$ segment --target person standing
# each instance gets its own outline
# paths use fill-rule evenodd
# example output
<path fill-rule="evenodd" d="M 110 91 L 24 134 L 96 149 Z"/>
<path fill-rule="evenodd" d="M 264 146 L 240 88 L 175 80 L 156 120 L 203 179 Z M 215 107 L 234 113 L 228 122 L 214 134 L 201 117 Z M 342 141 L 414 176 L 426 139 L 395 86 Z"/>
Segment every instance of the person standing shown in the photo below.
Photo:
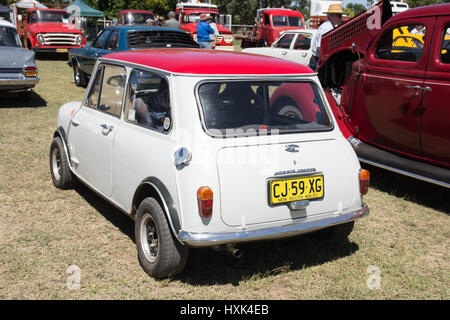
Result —
<path fill-rule="evenodd" d="M 210 35 L 211 48 L 214 49 L 216 45 L 217 39 L 220 33 L 219 33 L 217 25 L 215 19 L 214 15 L 213 17 L 210 17 L 209 24 L 214 31 L 214 34 L 212 35 Z"/>
<path fill-rule="evenodd" d="M 211 49 L 210 41 L 210 37 L 211 33 L 213 36 L 214 32 L 214 31 L 211 27 L 207 22 L 208 18 L 207 14 L 202 13 L 200 16 L 200 21 L 197 25 L 197 42 L 199 43 L 200 47 L 200 48 L 207 49 Z"/>
<path fill-rule="evenodd" d="M 180 22 L 175 19 L 175 13 L 172 11 L 171 10 L 168 14 L 168 19 L 164 21 L 163 25 L 162 25 L 163 27 L 172 28 L 180 29 Z"/>
<path fill-rule="evenodd" d="M 312 43 L 311 49 L 312 55 L 310 59 L 309 66 L 313 71 L 317 71 L 319 57 L 320 55 L 320 48 L 322 36 L 333 29 L 337 26 L 342 22 L 342 16 L 343 12 L 341 4 L 333 4 L 329 6 L 329 7 L 327 12 L 323 12 L 327 14 L 327 20 L 321 24 Z"/>

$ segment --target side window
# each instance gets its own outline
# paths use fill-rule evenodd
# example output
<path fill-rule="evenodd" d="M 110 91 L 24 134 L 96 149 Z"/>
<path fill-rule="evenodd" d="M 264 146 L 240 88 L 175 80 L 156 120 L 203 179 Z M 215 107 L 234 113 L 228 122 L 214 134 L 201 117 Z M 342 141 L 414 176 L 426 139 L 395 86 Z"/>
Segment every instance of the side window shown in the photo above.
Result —
<path fill-rule="evenodd" d="M 397 27 L 389 30 L 379 40 L 375 53 L 375 58 L 383 60 L 389 60 L 413 62 L 419 61 L 422 55 L 424 43 L 426 35 L 426 27 L 421 24 L 416 24 L 412 25 L 406 25 Z"/>
<path fill-rule="evenodd" d="M 104 65 L 99 67 L 89 94 L 85 104 L 86 106 L 115 116 L 120 117 L 123 96 L 126 79 L 126 72 L 123 67 L 108 65 Z"/>
<path fill-rule="evenodd" d="M 294 37 L 294 34 L 286 34 L 279 40 L 275 46 L 275 47 L 280 48 L 289 49 L 292 41 Z"/>
<path fill-rule="evenodd" d="M 270 18 L 268 14 L 264 14 L 264 24 L 266 25 L 270 25 Z"/>
<path fill-rule="evenodd" d="M 307 50 L 310 48 L 311 42 L 311 35 L 301 34 L 299 34 L 295 42 L 294 47 L 293 49 L 298 50 Z"/>
<path fill-rule="evenodd" d="M 450 64 L 450 26 L 446 26 L 446 27 L 443 34 L 442 42 L 440 52 L 440 58 L 441 62 L 448 64 Z"/>
<path fill-rule="evenodd" d="M 109 37 L 105 47 L 105 50 L 113 51 L 117 49 L 118 45 L 119 31 L 113 31 Z"/>
<path fill-rule="evenodd" d="M 102 31 L 102 32 L 96 39 L 92 45 L 93 48 L 102 48 L 107 37 L 109 33 L 109 30 L 104 30 L 106 31 Z"/>
<path fill-rule="evenodd" d="M 146 71 L 136 69 L 132 71 L 129 80 L 126 102 L 124 111 L 125 121 L 160 132 L 165 132 L 169 130 L 171 126 L 171 120 L 170 99 L 168 83 L 166 79 Z"/>

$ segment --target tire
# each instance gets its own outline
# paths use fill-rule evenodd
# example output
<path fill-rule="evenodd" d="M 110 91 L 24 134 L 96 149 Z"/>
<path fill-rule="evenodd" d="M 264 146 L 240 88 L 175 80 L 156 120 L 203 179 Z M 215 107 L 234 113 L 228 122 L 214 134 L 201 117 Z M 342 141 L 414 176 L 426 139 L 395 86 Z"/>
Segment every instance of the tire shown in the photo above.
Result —
<path fill-rule="evenodd" d="M 336 225 L 327 229 L 323 230 L 323 235 L 329 242 L 334 243 L 339 243 L 343 241 L 348 238 L 348 237 L 351 233 L 354 227 L 354 221 L 352 221 L 347 223 Z"/>
<path fill-rule="evenodd" d="M 61 189 L 69 189 L 73 187 L 75 178 L 72 173 L 69 166 L 63 143 L 60 137 L 53 138 L 50 148 L 50 170 L 53 183 L 56 188 Z"/>
<path fill-rule="evenodd" d="M 286 97 L 279 99 L 275 102 L 273 107 L 276 114 L 295 119 L 302 120 L 303 120 L 303 116 L 300 110 L 296 104 L 293 100 L 287 97 Z"/>
<path fill-rule="evenodd" d="M 158 201 L 150 197 L 143 200 L 138 208 L 135 220 L 135 239 L 139 261 L 143 269 L 151 276 L 157 279 L 167 278 L 181 272 L 185 267 L 189 251 L 189 249 L 178 242 L 173 236 L 164 213 Z"/>
<path fill-rule="evenodd" d="M 73 66 L 74 74 L 74 80 L 77 87 L 86 87 L 87 84 L 86 75 L 80 68 L 78 62 L 74 62 L 74 68 Z"/>

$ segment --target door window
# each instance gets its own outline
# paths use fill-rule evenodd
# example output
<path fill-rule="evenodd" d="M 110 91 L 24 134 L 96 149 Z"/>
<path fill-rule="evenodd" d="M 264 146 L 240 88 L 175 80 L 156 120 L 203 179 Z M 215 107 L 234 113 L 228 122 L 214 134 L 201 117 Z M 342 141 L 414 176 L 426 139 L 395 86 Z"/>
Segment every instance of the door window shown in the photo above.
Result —
<path fill-rule="evenodd" d="M 377 59 L 413 62 L 419 61 L 422 55 L 426 33 L 426 29 L 425 25 L 419 24 L 415 24 L 411 25 L 404 25 L 393 28 L 387 31 L 380 39 L 374 54 Z"/>
<path fill-rule="evenodd" d="M 85 104 L 86 106 L 115 116 L 120 117 L 125 81 L 126 83 L 126 72 L 123 67 L 108 65 L 104 65 L 99 67 L 93 84 Z"/>
<path fill-rule="evenodd" d="M 294 36 L 293 34 L 286 34 L 278 41 L 275 47 L 279 48 L 288 49 L 289 49 Z"/>
<path fill-rule="evenodd" d="M 170 99 L 168 83 L 166 79 L 162 77 L 143 70 L 136 69 L 130 74 L 125 110 L 125 121 L 150 129 L 160 132 L 167 132 L 171 126 L 171 120 Z"/>
<path fill-rule="evenodd" d="M 440 51 L 440 58 L 441 62 L 448 64 L 450 64 L 450 26 L 446 26 L 443 35 Z"/>
<path fill-rule="evenodd" d="M 102 31 L 102 32 L 97 38 L 94 42 L 92 46 L 93 48 L 97 48 L 99 49 L 103 48 L 104 43 L 109 33 L 109 30 L 105 30 L 107 31 Z"/>

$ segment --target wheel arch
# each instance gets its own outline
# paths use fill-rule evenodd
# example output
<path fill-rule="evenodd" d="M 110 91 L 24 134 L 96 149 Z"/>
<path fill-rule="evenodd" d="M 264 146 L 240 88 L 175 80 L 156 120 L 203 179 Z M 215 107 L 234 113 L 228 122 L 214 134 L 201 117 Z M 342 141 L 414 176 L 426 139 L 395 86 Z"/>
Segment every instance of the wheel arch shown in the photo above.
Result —
<path fill-rule="evenodd" d="M 135 215 L 140 204 L 144 199 L 148 197 L 152 197 L 156 199 L 162 207 L 165 214 L 168 222 L 173 233 L 178 240 L 178 233 L 181 229 L 181 225 L 179 215 L 174 201 L 170 193 L 166 187 L 158 178 L 154 177 L 148 177 L 142 181 L 136 190 L 133 197 L 132 204 L 131 212 L 131 216 L 134 220 Z"/>
<path fill-rule="evenodd" d="M 67 137 L 65 131 L 63 127 L 58 127 L 56 131 L 54 132 L 53 137 L 54 138 L 55 138 L 59 137 L 62 141 L 64 147 L 65 155 L 67 159 L 67 161 L 72 172 L 73 170 L 72 163 L 71 163 L 69 151 L 67 144 Z"/>

